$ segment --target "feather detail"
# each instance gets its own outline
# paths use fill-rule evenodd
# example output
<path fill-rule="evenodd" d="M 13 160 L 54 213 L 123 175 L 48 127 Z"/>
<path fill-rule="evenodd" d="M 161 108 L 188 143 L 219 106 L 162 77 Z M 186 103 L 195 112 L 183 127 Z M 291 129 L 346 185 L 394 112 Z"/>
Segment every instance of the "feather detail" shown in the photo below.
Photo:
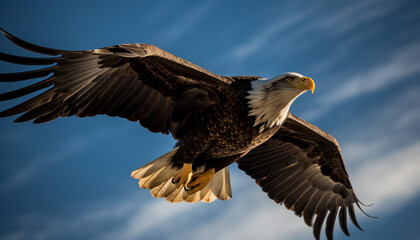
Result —
<path fill-rule="evenodd" d="M 246 96 L 250 110 L 248 115 L 255 117 L 254 127 L 260 125 L 259 131 L 261 132 L 266 129 L 276 126 L 281 126 L 287 117 L 291 105 L 295 99 L 303 93 L 302 91 L 296 91 L 289 88 L 280 87 L 276 82 L 284 76 L 282 75 L 268 80 L 256 80 L 251 83 L 252 89 L 248 92 L 248 96 Z"/>
<path fill-rule="evenodd" d="M 139 186 L 142 188 L 149 189 L 153 197 L 160 198 L 164 198 L 169 202 L 174 203 L 178 203 L 183 201 L 188 202 L 196 202 L 200 201 L 205 202 L 211 202 L 217 199 L 224 200 L 229 200 L 232 196 L 228 166 L 225 168 L 217 172 L 206 187 L 194 194 L 188 194 L 183 187 L 176 189 L 176 185 L 171 182 L 173 177 L 175 176 L 179 169 L 173 165 L 172 159 L 180 147 L 177 147 L 169 152 L 149 163 L 131 173 L 131 177 L 139 180 Z M 203 170 L 199 168 L 196 172 Z"/>

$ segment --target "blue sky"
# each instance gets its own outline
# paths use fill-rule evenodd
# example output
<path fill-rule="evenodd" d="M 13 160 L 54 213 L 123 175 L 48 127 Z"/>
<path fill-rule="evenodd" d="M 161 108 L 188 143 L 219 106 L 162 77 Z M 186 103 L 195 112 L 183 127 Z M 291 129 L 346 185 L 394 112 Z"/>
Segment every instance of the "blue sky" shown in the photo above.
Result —
<path fill-rule="evenodd" d="M 292 111 L 335 136 L 339 141 L 353 186 L 360 199 L 366 203 L 375 203 L 365 211 L 380 218 L 370 219 L 359 212 L 358 216 L 365 233 L 350 227 L 352 239 L 419 239 L 418 217 L 420 213 L 420 124 L 420 5 L 417 1 L 187 1 L 41 1 L 0 1 L 0 26 L 15 35 L 33 43 L 49 47 L 74 50 L 98 48 L 121 43 L 150 43 L 220 75 L 254 75 L 272 77 L 284 72 L 294 71 L 312 77 L 316 83 L 315 93 L 302 95 L 292 106 Z M 122 119 L 99 116 L 92 118 L 62 118 L 46 124 L 13 123 L 13 118 L 0 119 L 0 239 L 101 239 L 288 239 L 312 239 L 312 230 L 291 212 L 271 201 L 249 177 L 232 165 L 231 170 L 233 198 L 227 201 L 216 201 L 210 204 L 170 204 L 161 199 L 153 199 L 148 191 L 138 188 L 136 180 L 130 178 L 130 172 L 170 150 L 175 142 L 170 136 L 149 133 L 138 124 Z M 27 56 L 34 55 L 16 47 L 0 36 L 0 51 Z M 32 69 L 0 62 L 0 71 L 4 73 Z M 19 84 L 0 84 L 0 92 L 11 90 Z M 0 102 L 1 111 L 21 101 Z M 336 226 L 335 239 L 349 239 Z"/>

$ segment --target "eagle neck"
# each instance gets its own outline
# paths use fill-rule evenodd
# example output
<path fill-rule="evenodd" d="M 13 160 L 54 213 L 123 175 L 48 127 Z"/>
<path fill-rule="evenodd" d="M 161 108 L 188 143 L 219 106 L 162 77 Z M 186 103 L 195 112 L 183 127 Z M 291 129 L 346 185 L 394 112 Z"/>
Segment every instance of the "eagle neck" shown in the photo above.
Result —
<path fill-rule="evenodd" d="M 252 88 L 248 92 L 248 96 L 246 97 L 249 101 L 248 100 L 249 111 L 248 115 L 255 117 L 254 127 L 260 126 L 259 131 L 277 126 L 281 126 L 285 120 L 288 114 L 290 107 L 293 102 L 301 93 L 297 94 L 296 91 L 292 91 L 288 89 L 280 88 L 276 89 L 273 83 L 276 79 L 271 79 L 267 80 L 256 80 L 251 83 Z"/>

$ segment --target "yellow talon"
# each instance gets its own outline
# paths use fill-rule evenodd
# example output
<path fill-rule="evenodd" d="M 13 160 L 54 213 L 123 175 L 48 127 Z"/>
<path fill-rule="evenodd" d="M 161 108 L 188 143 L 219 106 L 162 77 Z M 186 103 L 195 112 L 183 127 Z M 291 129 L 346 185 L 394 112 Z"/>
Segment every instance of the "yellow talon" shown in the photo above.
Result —
<path fill-rule="evenodd" d="M 215 169 L 213 168 L 201 173 L 194 174 L 189 182 L 187 183 L 186 188 L 188 194 L 193 194 L 201 190 L 210 182 L 212 178 L 215 174 Z"/>
<path fill-rule="evenodd" d="M 179 188 L 186 185 L 190 180 L 192 175 L 192 164 L 190 163 L 184 163 L 183 166 L 174 177 L 172 180 L 172 183 L 176 185 L 177 188 Z"/>

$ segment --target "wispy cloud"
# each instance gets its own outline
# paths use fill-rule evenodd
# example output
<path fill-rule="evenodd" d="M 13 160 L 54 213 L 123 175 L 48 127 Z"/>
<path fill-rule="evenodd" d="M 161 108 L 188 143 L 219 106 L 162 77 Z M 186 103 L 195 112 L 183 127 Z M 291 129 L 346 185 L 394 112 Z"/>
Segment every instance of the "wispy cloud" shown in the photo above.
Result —
<path fill-rule="evenodd" d="M 128 131 L 128 127 L 121 127 L 119 128 L 115 128 L 111 131 L 102 130 L 89 136 L 89 138 L 74 137 L 73 139 L 69 139 L 63 142 L 60 147 L 51 151 L 46 152 L 42 155 L 34 156 L 32 160 L 21 168 L 12 173 L 8 180 L 1 183 L 0 187 L 0 191 L 5 191 L 13 189 L 25 183 L 30 179 L 40 173 L 46 168 L 52 164 L 67 160 L 76 153 L 84 150 L 104 139 L 108 138 L 113 135 L 117 135 L 122 133 Z"/>
<path fill-rule="evenodd" d="M 156 4 L 158 5 L 153 5 L 153 8 L 148 11 L 145 19 L 149 24 L 153 24 L 153 23 L 161 18 L 167 14 L 172 10 L 175 11 L 178 2 L 173 1 L 169 0 L 165 0 L 167 1 L 160 1 Z"/>
<path fill-rule="evenodd" d="M 415 126 L 420 120 L 420 109 L 411 108 L 401 111 L 407 114 L 402 115 L 397 111 L 394 117 L 383 119 L 389 123 L 385 126 L 381 124 L 375 125 L 379 122 L 372 118 L 372 124 L 367 124 L 363 127 L 351 127 L 349 132 L 358 129 L 357 133 L 349 134 L 351 136 L 358 136 L 354 139 L 347 138 L 341 145 L 343 156 L 356 192 L 362 201 L 366 203 L 374 203 L 375 205 L 370 212 L 375 212 L 382 217 L 386 214 L 396 211 L 402 207 L 405 202 L 420 194 L 420 187 L 417 174 L 420 169 L 420 142 L 417 136 L 414 132 L 419 132 L 419 128 Z M 398 124 L 402 119 L 404 122 L 407 116 L 414 117 L 410 120 L 411 124 Z M 380 112 L 378 118 L 382 115 Z"/>
<path fill-rule="evenodd" d="M 293 50 L 290 52 L 297 52 L 304 48 L 308 48 L 331 39 L 336 39 L 335 41 L 341 42 L 345 41 L 350 33 L 355 33 L 356 39 L 360 39 L 360 32 L 359 28 L 363 28 L 363 26 L 377 20 L 398 10 L 398 7 L 405 4 L 398 2 L 394 2 L 386 4 L 382 4 L 381 1 L 374 0 L 373 1 L 347 2 L 348 5 L 342 8 L 330 11 L 328 9 L 323 9 L 324 14 L 320 15 L 314 19 L 307 19 L 308 23 L 303 27 L 297 29 L 287 34 L 287 38 L 282 39 L 282 41 L 277 41 L 275 45 L 272 48 L 272 52 L 276 52 L 280 49 L 284 49 Z M 375 29 L 369 29 L 370 33 L 375 32 Z M 346 36 L 343 40 L 343 35 Z"/>
<path fill-rule="evenodd" d="M 420 87 L 414 87 L 398 92 L 392 99 L 388 99 L 378 104 L 372 103 L 371 107 L 374 109 L 357 117 L 356 121 L 346 123 L 341 126 L 341 140 L 340 144 L 345 161 L 350 166 L 357 165 L 361 162 L 371 161 L 381 155 L 389 154 L 402 146 L 406 146 L 411 144 L 418 139 L 417 134 L 420 130 L 417 123 L 420 122 L 420 109 L 417 103 L 420 99 L 418 94 Z M 353 130 L 358 128 L 358 132 Z"/>
<path fill-rule="evenodd" d="M 97 237 L 98 240 L 115 239 L 137 239 L 140 237 L 145 236 L 154 232 L 161 233 L 165 233 L 165 225 L 175 227 L 172 225 L 177 225 L 178 218 L 183 215 L 192 215 L 193 211 L 196 207 L 192 206 L 189 208 L 186 204 L 172 205 L 166 202 L 157 200 L 140 207 L 138 206 L 130 210 L 130 216 L 125 224 L 121 225 L 113 231 L 107 232 Z"/>
<path fill-rule="evenodd" d="M 375 66 L 363 72 L 357 74 L 342 82 L 344 84 L 339 85 L 331 90 L 321 98 L 318 104 L 320 106 L 313 111 L 305 113 L 305 119 L 315 120 L 335 106 L 347 100 L 363 95 L 381 90 L 398 81 L 405 81 L 408 77 L 412 77 L 416 73 L 420 72 L 420 47 L 419 40 L 417 42 L 405 47 L 397 52 L 386 61 Z"/>
<path fill-rule="evenodd" d="M 259 31 L 251 35 L 255 37 L 253 37 L 248 40 L 244 42 L 241 42 L 235 47 L 231 50 L 213 60 L 210 65 L 219 66 L 227 62 L 236 61 L 240 61 L 246 59 L 250 56 L 255 55 L 261 55 L 259 54 L 255 54 L 259 51 L 270 45 L 273 40 L 277 41 L 280 39 L 289 38 L 290 32 L 285 30 L 293 29 L 292 33 L 296 30 L 296 26 L 303 21 L 307 20 L 308 16 L 312 15 L 321 7 L 318 5 L 307 5 L 305 9 L 298 11 L 291 15 L 278 14 L 281 17 L 275 19 L 270 23 Z M 267 49 L 266 51 L 271 51 L 271 49 Z"/>
<path fill-rule="evenodd" d="M 255 34 L 255 37 L 244 43 L 238 46 L 229 52 L 228 51 L 228 56 L 233 58 L 237 60 L 241 59 L 245 59 L 249 56 L 255 53 L 266 46 L 267 43 L 273 40 L 276 35 L 281 35 L 282 32 L 302 22 L 311 12 L 316 10 L 314 6 L 310 6 L 305 10 L 301 11 L 295 14 L 285 16 L 271 23 L 259 32 Z M 285 33 L 282 37 L 288 38 L 288 34 Z"/>
<path fill-rule="evenodd" d="M 108 222 L 123 222 L 131 213 L 133 209 L 137 209 L 141 205 L 132 198 L 126 196 L 125 200 L 121 199 L 117 202 L 106 200 L 95 201 L 95 204 L 85 205 L 90 209 L 80 208 L 78 212 L 69 213 L 65 215 L 58 215 L 50 216 L 40 215 L 36 213 L 28 213 L 11 220 L 8 222 L 19 226 L 16 232 L 11 232 L 6 235 L 0 235 L 0 239 L 4 240 L 15 239 L 33 239 L 40 240 L 69 238 L 78 239 L 79 234 L 91 234 L 92 230 L 96 236 L 95 230 L 99 225 L 102 229 Z"/>
<path fill-rule="evenodd" d="M 383 4 L 381 1 L 375 0 L 372 1 L 348 2 L 346 7 L 334 12 L 330 15 L 326 15 L 325 18 L 320 18 L 320 20 L 313 23 L 314 24 L 310 27 L 322 30 L 330 36 L 338 35 L 344 33 L 348 33 L 367 22 L 377 19 L 384 16 L 389 13 L 397 10 L 396 7 L 402 5 L 401 2 L 388 2 L 388 4 Z M 335 31 L 328 31 L 332 29 L 333 27 Z M 337 26 L 341 26 L 338 29 Z"/>
<path fill-rule="evenodd" d="M 367 71 L 352 77 L 332 91 L 322 99 L 322 104 L 331 103 L 338 103 L 356 96 L 379 90 L 397 81 L 403 81 L 408 77 L 420 71 L 420 65 L 418 64 L 420 61 L 420 45 L 418 42 L 403 49 L 397 53 L 388 61 Z"/>
<path fill-rule="evenodd" d="M 179 20 L 173 23 L 171 28 L 165 32 L 164 31 L 161 37 L 162 41 L 169 42 L 174 41 L 195 27 L 200 21 L 202 19 L 217 5 L 218 1 L 207 1 L 197 6 L 189 11 L 188 13 L 181 15 Z"/>
<path fill-rule="evenodd" d="M 283 207 L 276 204 L 272 201 L 256 186 L 249 185 L 247 189 L 235 195 L 238 200 L 227 209 L 217 213 L 217 217 L 206 223 L 195 227 L 189 234 L 195 238 L 206 236 L 212 236 L 207 239 L 214 239 L 218 240 L 229 239 L 278 239 L 280 235 L 284 239 L 304 239 L 311 236 L 311 230 L 304 224 L 302 220 L 295 216 L 292 212 L 287 210 Z M 186 233 L 184 237 L 189 237 Z M 254 184 L 252 181 L 248 184 Z"/>
<path fill-rule="evenodd" d="M 77 152 L 87 148 L 89 144 L 84 139 L 76 138 L 70 140 L 63 144 L 61 148 L 60 148 L 55 151 L 46 153 L 40 156 L 36 157 L 28 164 L 27 164 L 9 177 L 8 181 L 3 182 L 1 186 L 0 185 L 0 190 L 4 191 L 16 188 L 25 182 L 32 177 L 43 168 L 47 167 L 50 163 L 62 161 L 66 159 L 71 156 L 75 152 Z"/>
<path fill-rule="evenodd" d="M 345 7 L 338 9 L 332 9 L 322 4 L 306 5 L 304 9 L 297 10 L 288 9 L 294 14 L 288 15 L 279 15 L 269 24 L 266 27 L 252 35 L 253 37 L 244 42 L 238 42 L 238 45 L 230 51 L 216 58 L 210 65 L 221 66 L 228 61 L 231 67 L 232 60 L 235 62 L 244 61 L 252 56 L 266 59 L 273 55 L 280 55 L 286 62 L 288 57 L 301 51 L 320 44 L 331 39 L 340 38 L 336 43 L 346 42 L 348 46 L 341 47 L 343 56 L 351 51 L 350 45 L 355 43 L 350 41 L 361 41 L 365 37 L 373 35 L 379 31 L 372 29 L 362 36 L 358 34 L 351 36 L 349 41 L 348 37 L 342 38 L 342 35 L 361 27 L 365 24 L 377 20 L 393 11 L 396 11 L 397 7 L 403 5 L 399 2 L 384 5 L 377 1 L 362 1 L 358 2 L 350 3 Z M 329 65 L 335 61 L 329 59 L 325 65 Z"/>
<path fill-rule="evenodd" d="M 351 175 L 353 178 L 354 186 L 357 190 L 358 196 L 364 196 L 360 199 L 369 203 L 375 203 L 374 212 L 383 216 L 399 209 L 403 206 L 405 202 L 420 193 L 420 181 L 418 181 L 418 173 L 420 170 L 420 163 L 418 157 L 420 154 L 420 140 L 406 147 L 396 150 L 390 154 L 382 155 L 379 154 L 375 160 L 365 162 L 359 166 L 359 170 Z"/>

